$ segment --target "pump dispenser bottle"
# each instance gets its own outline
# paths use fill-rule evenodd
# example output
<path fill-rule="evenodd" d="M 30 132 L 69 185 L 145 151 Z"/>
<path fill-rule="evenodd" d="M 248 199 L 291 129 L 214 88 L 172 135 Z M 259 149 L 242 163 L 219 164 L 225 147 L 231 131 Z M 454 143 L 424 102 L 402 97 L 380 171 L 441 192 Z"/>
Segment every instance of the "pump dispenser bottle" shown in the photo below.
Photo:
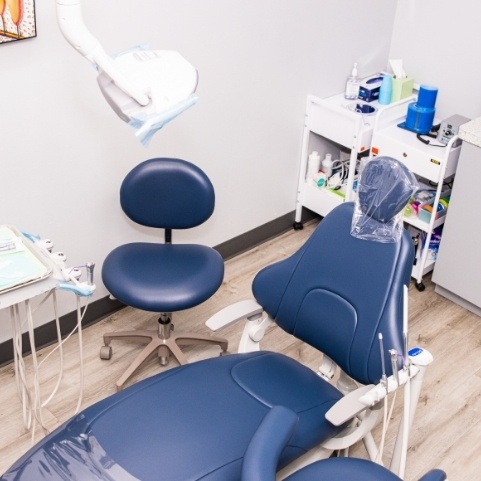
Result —
<path fill-rule="evenodd" d="M 360 86 L 360 80 L 358 76 L 357 67 L 357 63 L 354 63 L 351 75 L 347 78 L 345 92 L 345 98 L 348 99 L 353 100 L 358 98 Z"/>

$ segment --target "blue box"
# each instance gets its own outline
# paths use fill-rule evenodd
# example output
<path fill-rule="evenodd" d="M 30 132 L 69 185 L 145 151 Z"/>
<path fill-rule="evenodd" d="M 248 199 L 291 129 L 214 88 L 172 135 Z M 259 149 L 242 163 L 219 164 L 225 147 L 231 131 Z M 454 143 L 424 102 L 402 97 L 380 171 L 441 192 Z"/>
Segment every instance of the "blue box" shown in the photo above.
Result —
<path fill-rule="evenodd" d="M 359 93 L 358 97 L 363 100 L 367 102 L 371 102 L 379 99 L 379 95 L 380 89 L 382 82 L 383 77 L 378 75 L 362 80 L 360 86 Z"/>

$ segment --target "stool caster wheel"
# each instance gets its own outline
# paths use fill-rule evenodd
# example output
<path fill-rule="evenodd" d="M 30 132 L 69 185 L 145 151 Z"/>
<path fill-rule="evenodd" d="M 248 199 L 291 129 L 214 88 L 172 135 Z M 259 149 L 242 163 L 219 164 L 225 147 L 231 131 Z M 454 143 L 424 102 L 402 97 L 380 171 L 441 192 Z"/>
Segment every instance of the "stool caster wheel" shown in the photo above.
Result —
<path fill-rule="evenodd" d="M 415 285 L 416 287 L 419 292 L 423 292 L 425 290 L 425 286 L 423 282 L 416 282 Z"/>
<path fill-rule="evenodd" d="M 293 229 L 296 230 L 302 230 L 303 228 L 303 224 L 300 222 L 294 222 L 293 225 Z"/>
<path fill-rule="evenodd" d="M 100 358 L 103 360 L 110 360 L 112 356 L 112 347 L 110 346 L 102 346 L 100 349 Z"/>

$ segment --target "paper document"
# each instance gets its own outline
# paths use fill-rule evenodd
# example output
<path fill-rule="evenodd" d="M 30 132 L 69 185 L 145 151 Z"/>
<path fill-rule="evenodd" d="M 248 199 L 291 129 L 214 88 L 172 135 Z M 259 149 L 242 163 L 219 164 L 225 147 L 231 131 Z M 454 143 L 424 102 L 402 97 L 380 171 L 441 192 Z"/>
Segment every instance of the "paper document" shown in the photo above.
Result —
<path fill-rule="evenodd" d="M 24 239 L 8 226 L 0 226 L 0 292 L 16 287 L 29 282 L 42 279 L 50 273 L 50 268 L 35 255 L 24 242 Z"/>

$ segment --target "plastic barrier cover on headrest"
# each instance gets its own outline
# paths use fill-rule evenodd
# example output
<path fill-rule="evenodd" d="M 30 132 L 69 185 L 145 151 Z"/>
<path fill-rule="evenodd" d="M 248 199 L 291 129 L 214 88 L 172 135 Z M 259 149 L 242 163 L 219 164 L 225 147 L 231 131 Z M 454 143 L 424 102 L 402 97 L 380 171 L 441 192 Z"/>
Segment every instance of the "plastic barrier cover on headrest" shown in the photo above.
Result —
<path fill-rule="evenodd" d="M 354 237 L 381 242 L 395 242 L 399 240 L 402 230 L 402 212 L 413 192 L 419 188 L 415 176 L 401 162 L 389 157 L 379 157 L 368 162 L 361 174 L 353 218 L 351 232 Z"/>

